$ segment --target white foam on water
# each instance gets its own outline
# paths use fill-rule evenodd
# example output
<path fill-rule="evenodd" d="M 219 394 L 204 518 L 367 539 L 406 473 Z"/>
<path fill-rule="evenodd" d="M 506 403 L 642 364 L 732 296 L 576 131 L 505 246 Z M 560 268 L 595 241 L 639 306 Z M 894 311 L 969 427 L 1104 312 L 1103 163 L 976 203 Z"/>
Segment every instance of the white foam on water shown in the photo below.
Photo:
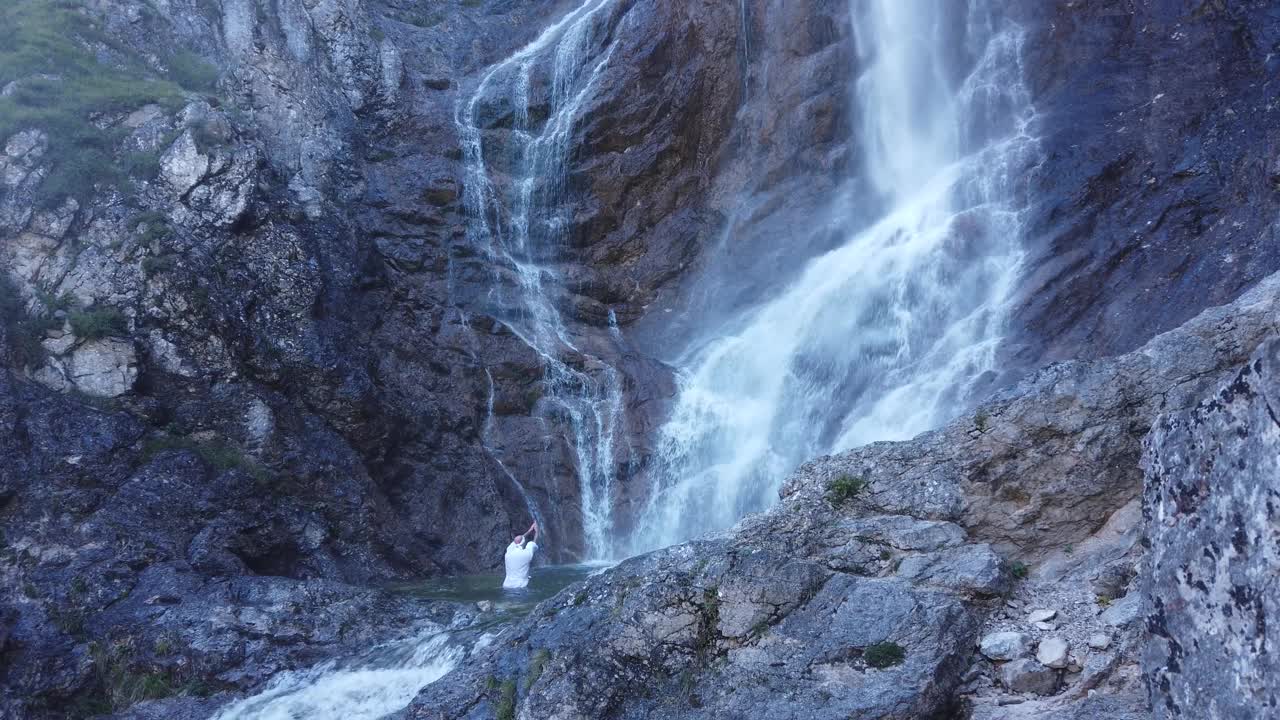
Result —
<path fill-rule="evenodd" d="M 260 693 L 227 706 L 214 715 L 210 720 L 376 720 L 407 707 L 418 692 L 453 669 L 466 654 L 466 649 L 451 644 L 448 635 L 433 627 L 414 638 L 374 648 L 364 659 L 347 664 L 327 662 L 305 670 L 285 672 L 276 675 Z"/>

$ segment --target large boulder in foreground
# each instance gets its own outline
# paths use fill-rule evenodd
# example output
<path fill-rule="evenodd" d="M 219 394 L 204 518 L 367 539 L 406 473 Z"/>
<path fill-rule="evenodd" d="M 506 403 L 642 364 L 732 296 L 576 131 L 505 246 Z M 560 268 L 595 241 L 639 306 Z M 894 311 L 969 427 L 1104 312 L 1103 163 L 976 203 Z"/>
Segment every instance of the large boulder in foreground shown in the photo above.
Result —
<path fill-rule="evenodd" d="M 905 443 L 880 443 L 805 464 L 787 481 L 779 507 L 746 519 L 728 533 L 634 558 L 552 598 L 417 698 L 403 716 L 419 720 L 452 720 L 503 717 L 568 719 L 605 718 L 932 718 L 959 713 L 982 624 L 1014 582 L 996 550 L 1033 563 L 1091 537 L 1112 513 L 1137 501 L 1142 491 L 1141 441 L 1159 414 L 1185 411 L 1239 367 L 1274 330 L 1280 303 L 1280 276 L 1271 276 L 1230 306 L 1214 308 L 1124 357 L 1051 366 L 983 407 L 977 414 Z M 1102 667 L 1043 688 L 1061 717 L 1083 717 L 1100 706 L 1087 688 L 1100 687 L 1110 670 Z M 1107 668 L 1125 667 L 1124 658 L 1112 657 Z"/>
<path fill-rule="evenodd" d="M 690 718 L 777 717 L 927 717 L 947 704 L 975 640 L 979 604 L 1003 591 L 1008 579 L 988 546 L 966 543 L 957 527 L 898 518 L 859 519 L 833 509 L 826 518 L 812 518 L 781 512 L 749 522 L 737 536 L 681 545 L 634 559 L 542 605 L 532 617 L 501 637 L 481 660 L 424 691 L 406 716 L 421 719 L 513 717 L 503 711 L 518 699 L 521 717 L 568 719 L 680 716 Z M 938 582 L 903 579 L 892 568 L 922 558 L 937 571 Z M 790 543 L 779 543 L 783 527 Z"/>
<path fill-rule="evenodd" d="M 1144 670 L 1148 676 L 1154 713 L 1157 719 L 1240 720 L 1280 714 L 1280 625 L 1280 598 L 1275 583 L 1280 566 L 1280 340 L 1267 343 L 1243 369 L 1197 407 L 1162 417 L 1147 440 L 1145 506 L 1147 556 L 1142 582 L 1147 601 Z"/>

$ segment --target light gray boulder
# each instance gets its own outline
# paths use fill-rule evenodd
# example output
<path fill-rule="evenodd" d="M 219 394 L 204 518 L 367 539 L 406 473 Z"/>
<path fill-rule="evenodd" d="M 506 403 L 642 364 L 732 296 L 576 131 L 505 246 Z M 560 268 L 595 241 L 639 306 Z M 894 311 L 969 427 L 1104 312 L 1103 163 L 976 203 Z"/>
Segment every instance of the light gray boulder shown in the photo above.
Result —
<path fill-rule="evenodd" d="M 981 653 L 989 659 L 999 661 L 1008 661 L 1027 656 L 1031 653 L 1032 646 L 1030 638 L 1025 634 L 1012 631 L 1003 631 L 988 634 L 982 638 L 979 648 Z"/>
<path fill-rule="evenodd" d="M 84 343 L 71 353 L 67 366 L 69 379 L 76 389 L 89 395 L 107 398 L 117 397 L 131 391 L 138 376 L 138 359 L 133 345 L 130 341 L 114 338 L 105 338 Z"/>
<path fill-rule="evenodd" d="M 1275 590 L 1280 552 L 1280 414 L 1280 340 L 1264 345 L 1244 367 L 1195 408 L 1162 416 L 1148 440 L 1144 459 L 1147 481 L 1144 504 L 1149 551 L 1141 578 L 1147 634 L 1142 665 L 1148 675 L 1156 719 L 1239 720 L 1274 716 L 1280 706 L 1280 622 L 1280 594 Z"/>
<path fill-rule="evenodd" d="M 1069 644 L 1064 638 L 1053 636 L 1041 640 L 1036 650 L 1036 660 L 1045 666 L 1054 669 L 1064 669 L 1069 663 Z"/>
<path fill-rule="evenodd" d="M 1051 695 L 1057 690 L 1059 682 L 1059 673 L 1031 659 L 1018 659 L 1006 663 L 1000 668 L 999 673 L 1001 683 L 1008 691 L 1016 693 L 1029 693 L 1037 695 Z"/>

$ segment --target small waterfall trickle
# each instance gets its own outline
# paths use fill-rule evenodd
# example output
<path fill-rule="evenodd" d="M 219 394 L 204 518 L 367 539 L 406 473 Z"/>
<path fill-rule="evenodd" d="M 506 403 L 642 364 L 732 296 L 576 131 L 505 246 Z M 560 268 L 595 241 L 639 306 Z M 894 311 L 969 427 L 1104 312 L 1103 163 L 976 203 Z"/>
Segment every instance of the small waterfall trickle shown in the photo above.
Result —
<path fill-rule="evenodd" d="M 466 165 L 464 201 L 468 215 L 467 243 L 486 254 L 497 271 L 484 308 L 538 354 L 544 370 L 539 415 L 557 420 L 566 428 L 578 479 L 587 558 L 608 558 L 612 552 L 612 499 L 618 438 L 623 431 L 623 403 L 620 372 L 579 345 L 564 319 L 565 291 L 555 270 L 570 219 L 563 209 L 573 129 L 578 114 L 611 57 L 614 45 L 607 36 L 611 0 L 587 0 L 517 53 L 485 70 L 472 94 L 460 102 L 454 114 Z M 483 123 L 486 111 L 511 113 L 511 128 L 500 147 L 486 148 Z M 491 161 L 500 154 L 503 168 L 491 167 Z M 535 80 L 547 80 L 546 87 L 535 86 Z"/>
<path fill-rule="evenodd" d="M 960 49 L 949 12 L 961 7 L 936 0 L 859 0 L 850 6 L 861 71 L 852 94 L 862 122 L 855 126 L 866 178 L 886 209 L 880 217 L 847 217 L 846 226 L 859 228 L 841 246 L 811 260 L 794 282 L 725 326 L 707 329 L 705 345 L 682 369 L 677 401 L 657 440 L 658 459 L 650 472 L 655 487 L 632 535 L 631 552 L 669 545 L 731 524 L 743 515 L 772 505 L 784 476 L 806 459 L 878 440 L 907 439 L 960 413 L 975 398 L 1004 330 L 1005 304 L 1020 266 L 1023 201 L 1016 185 L 1038 151 L 1028 129 L 1034 115 L 1021 73 L 1021 31 L 980 0 L 970 2 Z M 968 74 L 947 64 L 966 55 L 973 58 Z"/>

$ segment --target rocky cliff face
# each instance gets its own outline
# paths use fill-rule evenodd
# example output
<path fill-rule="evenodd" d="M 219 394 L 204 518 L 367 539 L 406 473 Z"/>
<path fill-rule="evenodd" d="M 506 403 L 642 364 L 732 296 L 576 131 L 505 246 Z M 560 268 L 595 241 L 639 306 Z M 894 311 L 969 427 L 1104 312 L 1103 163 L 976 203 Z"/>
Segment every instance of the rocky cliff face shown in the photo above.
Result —
<path fill-rule="evenodd" d="M 1272 4 L 1264 1 L 1191 3 L 1134 2 L 1124 5 L 1088 1 L 1017 5 L 1034 33 L 1027 43 L 1029 76 L 1047 149 L 1033 186 L 1038 208 L 1029 238 L 1033 259 L 1023 281 L 1022 304 L 1013 321 L 1023 337 L 1019 354 L 1032 363 L 1128 351 L 1156 333 L 1175 327 L 1207 305 L 1229 301 L 1243 289 L 1279 268 L 1275 232 L 1277 194 L 1275 48 L 1280 29 Z"/>
<path fill-rule="evenodd" d="M 494 543 L 539 506 L 549 513 L 550 546 L 565 560 L 583 552 L 580 490 L 566 421 L 546 397 L 545 363 L 489 299 L 512 280 L 513 267 L 469 241 L 465 159 L 455 111 L 488 68 L 527 44 L 574 4 L 555 0 L 414 2 L 407 0 L 93 0 L 77 6 L 22 0 L 3 11 L 5 48 L 37 37 L 43 53 L 0 52 L 0 458 L 0 512 L 4 533 L 0 622 L 6 713 L 57 716 L 77 697 L 117 704 L 94 648 L 129 647 L 122 669 L 241 690 L 278 668 L 308 663 L 437 611 L 342 585 L 494 566 Z M 1185 411 L 1217 374 L 1243 361 L 1270 326 L 1219 314 L 1115 359 L 1275 270 L 1274 48 L 1280 29 L 1268 2 L 1202 4 L 1063 2 L 1031 8 L 1010 4 L 1030 31 L 1025 47 L 1046 158 L 1030 172 L 1035 242 L 1008 348 L 1008 382 L 1049 359 L 1099 358 L 1050 367 L 975 414 L 908 445 L 877 445 L 807 467 L 790 486 L 788 505 L 729 536 L 634 561 L 544 611 L 515 633 L 525 645 L 432 691 L 483 714 L 487 676 L 517 675 L 524 654 L 550 648 L 553 662 L 522 703 L 654 714 L 679 697 L 711 714 L 797 700 L 870 716 L 932 712 L 950 704 L 976 637 L 1002 620 L 990 610 L 1011 585 L 1008 562 L 1063 568 L 1034 581 L 1055 587 L 1086 572 L 1064 557 L 1066 544 L 1095 547 L 1123 571 L 1130 550 L 1099 540 L 1104 520 L 1139 497 L 1138 444 L 1160 411 Z M 557 294 L 575 350 L 561 360 L 585 373 L 618 369 L 630 452 L 618 455 L 613 502 L 624 519 L 643 491 L 626 481 L 649 460 L 648 442 L 673 390 L 667 358 L 838 239 L 818 218 L 833 191 L 862 196 L 847 85 L 858 64 L 845 0 L 616 1 L 602 16 L 592 52 L 612 52 L 571 130 Z M 494 103 L 481 114 L 483 139 L 493 158 L 510 149 L 513 109 Z M 842 474 L 867 485 L 847 502 L 831 503 L 825 486 Z M 548 107 L 545 56 L 530 88 L 534 117 Z M 982 679 L 1006 672 L 1008 658 L 979 668 L 963 684 L 987 698 Z M 750 679 L 778 692 L 726 695 L 718 688 Z M 623 679 L 673 691 L 637 700 Z M 824 698 L 829 689 L 867 682 L 866 694 Z M 1235 311 L 1253 318 L 1271 300 L 1257 295 Z M 1191 702 L 1169 678 L 1170 714 Z M 890 598 L 877 613 L 844 597 Z M 608 692 L 587 698 L 571 685 L 584 679 Z M 326 614 L 320 606 L 342 598 L 350 610 Z"/>

